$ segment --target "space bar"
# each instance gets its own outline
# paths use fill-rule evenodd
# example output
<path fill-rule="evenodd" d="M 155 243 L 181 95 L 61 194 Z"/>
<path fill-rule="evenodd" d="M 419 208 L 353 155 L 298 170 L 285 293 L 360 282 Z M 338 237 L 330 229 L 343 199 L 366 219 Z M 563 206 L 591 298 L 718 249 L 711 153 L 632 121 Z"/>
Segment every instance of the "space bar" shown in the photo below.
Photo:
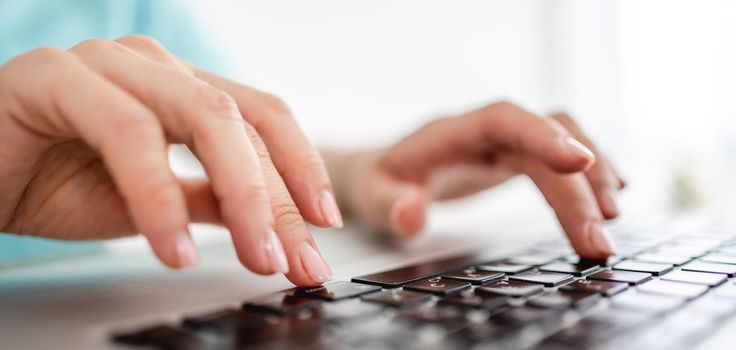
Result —
<path fill-rule="evenodd" d="M 351 278 L 353 282 L 377 285 L 387 288 L 394 288 L 409 283 L 439 275 L 451 270 L 459 269 L 484 262 L 474 255 L 472 256 L 465 256 L 418 264 L 378 273 Z"/>

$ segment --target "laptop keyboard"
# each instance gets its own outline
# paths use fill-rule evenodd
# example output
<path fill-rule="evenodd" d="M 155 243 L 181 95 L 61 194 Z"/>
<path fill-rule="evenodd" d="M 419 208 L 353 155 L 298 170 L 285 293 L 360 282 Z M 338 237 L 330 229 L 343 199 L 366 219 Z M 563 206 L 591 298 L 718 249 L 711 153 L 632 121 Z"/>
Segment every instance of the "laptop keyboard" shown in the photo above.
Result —
<path fill-rule="evenodd" d="M 165 349 L 442 349 L 472 348 L 493 349 L 609 349 L 634 348 L 657 349 L 689 349 L 736 314 L 736 236 L 725 231 L 660 238 L 629 233 L 615 235 L 620 255 L 601 261 L 580 260 L 563 241 L 548 242 L 499 260 L 488 261 L 470 256 L 436 261 L 355 277 L 350 281 L 334 281 L 320 287 L 283 291 L 245 302 L 241 309 L 225 309 L 183 318 L 178 324 L 161 324 L 114 334 L 111 340 L 125 346 Z"/>

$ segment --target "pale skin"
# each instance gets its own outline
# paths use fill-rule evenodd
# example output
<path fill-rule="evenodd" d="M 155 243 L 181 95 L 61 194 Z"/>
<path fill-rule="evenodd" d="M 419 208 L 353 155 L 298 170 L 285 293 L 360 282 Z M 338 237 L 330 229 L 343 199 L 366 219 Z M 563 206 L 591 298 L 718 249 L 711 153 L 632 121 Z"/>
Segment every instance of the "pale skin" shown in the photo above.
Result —
<path fill-rule="evenodd" d="M 400 237 L 411 237 L 422 230 L 430 201 L 462 197 L 498 184 L 515 175 L 527 174 L 537 185 L 555 211 L 575 250 L 585 258 L 605 258 L 615 251 L 601 223 L 619 214 L 614 195 L 625 186 L 621 177 L 568 116 L 561 114 L 541 118 L 507 102 L 492 104 L 461 116 L 439 119 L 383 150 L 321 156 L 302 132 L 287 106 L 277 97 L 199 69 L 170 54 L 159 42 L 144 36 L 128 36 L 112 41 L 91 39 L 66 50 L 40 48 L 18 56 L 0 68 L 0 186 L 0 232 L 73 240 L 112 238 L 143 233 L 157 258 L 172 269 L 194 266 L 199 258 L 186 226 L 194 222 L 219 223 L 228 228 L 239 259 L 246 268 L 258 274 L 284 273 L 295 285 L 312 286 L 333 278 L 305 223 L 321 227 L 342 227 L 341 207 L 353 219 Z M 207 179 L 187 180 L 177 178 L 168 166 L 167 145 L 177 143 L 186 144 L 204 166 Z"/>

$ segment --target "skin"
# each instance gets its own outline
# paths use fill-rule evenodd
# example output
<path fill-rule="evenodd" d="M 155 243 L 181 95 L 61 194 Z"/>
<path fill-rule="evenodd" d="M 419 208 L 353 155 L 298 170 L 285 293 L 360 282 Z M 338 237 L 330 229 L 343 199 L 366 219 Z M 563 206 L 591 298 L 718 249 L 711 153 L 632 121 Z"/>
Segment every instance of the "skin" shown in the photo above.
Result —
<path fill-rule="evenodd" d="M 448 200 L 470 195 L 497 185 L 515 176 L 526 175 L 533 180 L 555 212 L 573 247 L 580 256 L 591 259 L 604 259 L 615 253 L 615 248 L 603 227 L 604 220 L 615 218 L 619 213 L 615 197 L 625 184 L 608 160 L 598 150 L 568 115 L 561 113 L 541 118 L 509 102 L 498 102 L 459 116 L 437 119 L 386 149 L 348 154 L 325 153 L 329 168 L 334 176 L 339 203 L 345 212 L 379 231 L 392 233 L 397 237 L 408 238 L 419 234 L 425 224 L 429 202 Z M 591 231 L 602 231 L 603 238 L 593 238 L 597 233 Z M 578 141 L 584 145 L 570 145 L 570 139 Z"/>
<path fill-rule="evenodd" d="M 334 197 L 354 219 L 407 238 L 422 231 L 429 202 L 466 196 L 498 184 L 515 175 L 526 174 L 534 180 L 556 211 L 576 250 L 584 257 L 603 258 L 613 253 L 590 243 L 590 226 L 618 215 L 614 195 L 625 185 L 617 173 L 570 118 L 562 114 L 540 118 L 508 102 L 497 103 L 457 117 L 438 119 L 385 150 L 344 154 L 325 153 L 336 188 L 335 192 L 323 158 L 301 131 L 287 106 L 277 97 L 202 70 L 169 54 L 156 40 L 141 36 L 128 36 L 112 41 L 92 39 L 65 50 L 42 48 L 18 56 L 0 68 L 0 212 L 0 231 L 68 240 L 104 239 L 142 233 L 148 240 L 155 255 L 170 268 L 185 268 L 197 263 L 196 250 L 186 228 L 190 222 L 220 223 L 229 229 L 240 261 L 245 267 L 258 274 L 284 273 L 296 285 L 309 286 L 323 283 L 332 277 L 307 228 L 306 222 L 322 227 L 341 227 L 342 219 Z M 209 178 L 193 180 L 178 179 L 168 167 L 167 146 L 174 143 L 186 144 L 203 164 Z"/>

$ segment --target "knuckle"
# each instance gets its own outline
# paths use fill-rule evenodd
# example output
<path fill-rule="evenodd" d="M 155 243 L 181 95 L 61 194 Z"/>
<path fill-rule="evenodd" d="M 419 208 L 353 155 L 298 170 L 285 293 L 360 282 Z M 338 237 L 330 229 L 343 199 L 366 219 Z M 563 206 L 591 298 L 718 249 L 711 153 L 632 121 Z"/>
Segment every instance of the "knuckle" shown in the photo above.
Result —
<path fill-rule="evenodd" d="M 86 52 L 90 52 L 99 53 L 106 52 L 114 50 L 119 49 L 119 46 L 113 42 L 106 40 L 97 38 L 93 38 L 81 42 L 73 47 L 72 50 Z"/>
<path fill-rule="evenodd" d="M 127 35 L 117 39 L 117 41 L 126 43 L 140 47 L 144 48 L 157 50 L 160 49 L 165 50 L 162 44 L 157 40 L 149 36 L 142 35 L 138 34 L 134 34 L 132 35 Z"/>
<path fill-rule="evenodd" d="M 291 111 L 287 104 L 279 97 L 272 94 L 266 93 L 259 93 L 259 100 L 262 105 L 265 109 L 271 113 L 279 115 L 290 115 Z"/>
<path fill-rule="evenodd" d="M 118 118 L 112 121 L 109 130 L 120 137 L 131 138 L 137 138 L 148 137 L 153 135 L 157 135 L 161 133 L 161 127 L 155 118 L 153 118 L 139 114 L 131 114 L 124 118 Z M 108 139 L 115 143 L 115 137 L 109 137 Z"/>
<path fill-rule="evenodd" d="M 495 102 L 494 102 L 486 106 L 485 109 L 492 110 L 507 110 L 513 108 L 517 108 L 517 106 L 513 103 L 507 100 L 500 100 Z"/>
<path fill-rule="evenodd" d="M 295 230 L 305 226 L 304 221 L 297 207 L 290 201 L 272 205 L 272 211 L 276 224 L 281 232 L 287 232 Z"/>
<path fill-rule="evenodd" d="M 199 93 L 204 106 L 209 112 L 213 112 L 230 117 L 237 116 L 239 119 L 239 114 L 237 104 L 234 98 L 227 93 L 221 90 L 202 84 L 200 86 Z"/>

